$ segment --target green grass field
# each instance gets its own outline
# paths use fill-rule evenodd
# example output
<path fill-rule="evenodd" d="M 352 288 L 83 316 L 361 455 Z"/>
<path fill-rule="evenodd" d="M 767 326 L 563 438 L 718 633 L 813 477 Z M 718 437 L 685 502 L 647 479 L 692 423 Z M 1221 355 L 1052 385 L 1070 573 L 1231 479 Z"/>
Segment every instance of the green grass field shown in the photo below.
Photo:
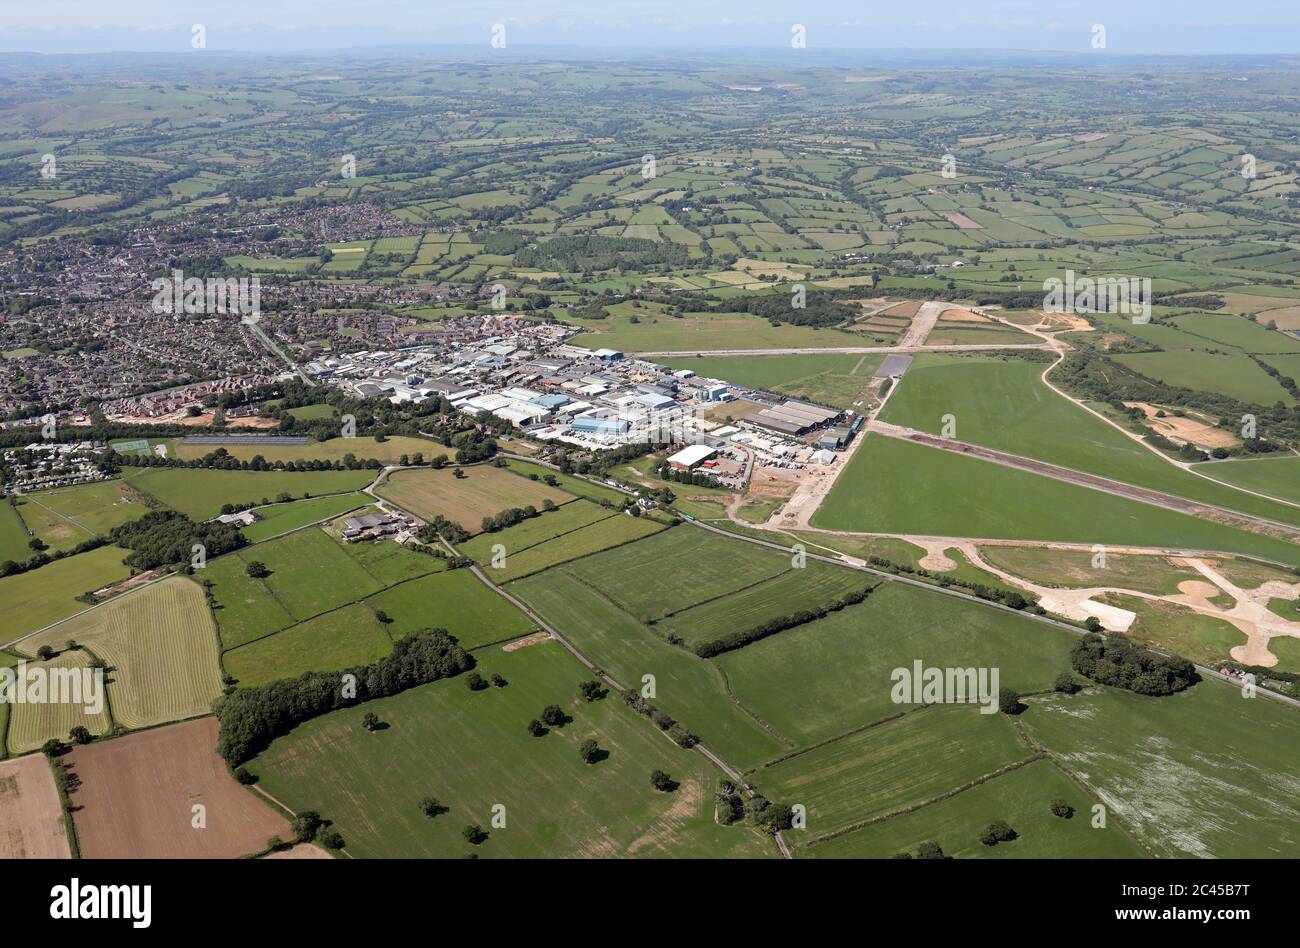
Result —
<path fill-rule="evenodd" d="M 730 631 L 748 629 L 775 618 L 822 606 L 850 592 L 860 591 L 877 584 L 877 578 L 810 559 L 802 569 L 791 568 L 754 586 L 685 609 L 658 621 L 659 631 L 676 633 L 689 645 L 716 638 Z"/>
<path fill-rule="evenodd" d="M 6 616 L 5 643 L 87 608 L 86 604 L 77 600 L 77 595 L 95 590 L 128 577 L 132 570 L 121 563 L 126 551 L 116 547 L 107 546 L 52 562 L 38 569 L 0 579 L 0 601 L 5 604 Z"/>
<path fill-rule="evenodd" d="M 1018 739 L 1015 728 L 1004 714 L 983 715 L 975 708 L 960 706 L 939 706 L 912 710 L 899 718 L 847 736 L 759 770 L 752 781 L 769 799 L 802 803 L 807 809 L 807 830 L 795 835 L 795 840 L 813 839 L 837 832 L 864 821 L 928 801 L 1014 763 L 1028 759 L 1034 752 Z"/>
<path fill-rule="evenodd" d="M 1030 734 L 1136 832 L 1143 845 L 1158 857 L 1294 857 L 1300 853 L 1300 806 L 1294 793 L 1300 744 L 1300 717 L 1294 709 L 1267 698 L 1244 699 L 1239 689 L 1207 680 L 1173 696 L 1150 698 L 1115 689 L 1092 689 L 1078 696 L 1034 698 L 1021 718 Z"/>
<path fill-rule="evenodd" d="M 353 603 L 323 614 L 247 644 L 226 651 L 222 657 L 226 672 L 236 678 L 241 686 L 252 687 L 311 671 L 329 672 L 368 664 L 389 654 L 392 649 L 392 641 L 372 610 L 363 604 Z"/>
<path fill-rule="evenodd" d="M 468 649 L 521 636 L 535 629 L 532 621 L 503 598 L 485 585 L 466 568 L 433 574 L 401 583 L 370 597 L 366 602 L 372 609 L 385 612 L 392 621 L 387 630 L 394 640 L 421 628 L 444 628 L 456 637 L 462 646 Z"/>
<path fill-rule="evenodd" d="M 641 622 L 666 616 L 768 579 L 790 568 L 792 557 L 750 544 L 737 543 L 705 530 L 683 525 L 656 536 L 574 564 L 568 572 L 604 594 Z"/>
<path fill-rule="evenodd" d="M 1141 858 L 1146 854 L 1115 820 L 1101 828 L 1091 826 L 1091 808 L 1099 802 L 1049 761 L 1036 761 L 948 798 L 802 848 L 799 855 L 840 859 L 887 858 L 903 851 L 914 855 L 922 842 L 938 842 L 946 856 L 959 858 Z M 990 847 L 979 840 L 984 827 L 998 819 L 1006 821 L 1017 833 L 1019 838 Z M 1064 799 L 1074 812 L 1068 819 L 1053 815 L 1049 806 L 1055 799 Z"/>
<path fill-rule="evenodd" d="M 1195 470 L 1205 475 L 1245 489 L 1263 493 L 1296 503 L 1300 503 L 1300 456 L 1288 455 L 1277 457 L 1205 463 L 1193 466 Z"/>
<path fill-rule="evenodd" d="M 905 710 L 891 699 L 893 669 L 911 669 L 917 659 L 926 667 L 999 668 L 1000 685 L 1024 692 L 1050 688 L 1056 675 L 1069 669 L 1068 652 L 1074 640 L 1070 633 L 1000 610 L 889 581 L 860 603 L 818 621 L 788 630 L 713 659 L 727 676 L 737 700 L 797 747 L 825 740 Z"/>
<path fill-rule="evenodd" d="M 173 577 L 128 593 L 73 618 L 55 628 L 19 643 L 19 649 L 32 657 L 43 644 L 60 651 L 70 639 L 87 648 L 109 665 L 108 689 L 114 720 L 125 728 L 147 727 L 207 713 L 223 687 L 218 664 L 217 632 L 199 586 L 185 577 Z"/>
<path fill-rule="evenodd" d="M 1039 378 L 1047 364 L 1015 359 L 923 353 L 919 356 L 887 404 L 881 420 L 940 435 L 947 414 L 954 418 L 956 439 L 1259 516 L 1300 525 L 1300 507 L 1291 507 L 1217 484 L 1178 468 L 1095 416 L 1049 389 Z"/>
<path fill-rule="evenodd" d="M 241 529 L 251 542 L 260 542 L 282 534 L 370 504 L 372 500 L 368 495 L 361 493 L 348 493 L 278 504 L 256 510 L 260 519 L 250 526 Z"/>
<path fill-rule="evenodd" d="M 565 504 L 554 510 L 499 531 L 480 534 L 459 546 L 461 552 L 481 564 L 489 564 L 494 554 L 493 547 L 502 546 L 508 556 L 518 554 L 537 545 L 554 539 L 594 523 L 621 515 L 615 509 L 603 508 L 582 498 Z"/>
<path fill-rule="evenodd" d="M 269 462 L 315 460 L 342 461 L 350 454 L 361 461 L 375 459 L 387 464 L 396 464 L 402 455 L 422 454 L 425 462 L 440 454 L 450 455 L 455 453 L 432 440 L 405 436 L 391 436 L 380 442 L 371 437 L 337 438 L 322 442 L 312 441 L 302 445 L 289 444 L 251 445 L 185 445 L 181 439 L 171 439 L 167 455 L 185 460 L 200 459 L 222 446 L 232 457 L 241 460 L 251 460 L 259 454 Z M 308 409 L 293 409 L 294 414 Z M 313 414 L 296 417 L 317 417 Z M 329 406 L 310 406 L 316 409 Z"/>
<path fill-rule="evenodd" d="M 119 478 L 38 492 L 23 498 L 30 503 L 38 502 L 56 513 L 80 526 L 82 530 L 105 536 L 114 527 L 135 519 L 147 512 L 146 508 L 132 497 L 126 483 Z"/>
<path fill-rule="evenodd" d="M 1158 546 L 1239 553 L 1300 565 L 1300 547 L 1279 540 L 1030 473 L 902 440 L 869 435 L 811 520 L 815 527 L 871 532 L 1000 539 L 1044 540 L 1140 546 Z"/>
<path fill-rule="evenodd" d="M 490 545 L 483 555 L 487 557 L 486 573 L 494 583 L 501 584 L 539 572 L 555 565 L 621 546 L 665 530 L 665 524 L 648 516 L 636 517 L 621 513 L 568 532 L 548 541 L 532 545 L 518 552 L 512 552 L 507 544 L 505 563 L 500 566 L 491 565 L 492 550 Z M 506 544 L 504 531 L 480 536 Z"/>
<path fill-rule="evenodd" d="M 703 856 L 740 857 L 775 855 L 774 845 L 746 826 L 721 827 L 714 822 L 712 793 L 717 772 L 702 756 L 676 747 L 612 696 L 590 704 L 580 699 L 576 686 L 586 672 L 558 643 L 546 642 L 514 651 L 479 654 L 480 672 L 503 674 L 509 686 L 471 693 L 460 678 L 434 683 L 364 705 L 389 726 L 371 734 L 360 726 L 362 707 L 330 714 L 299 726 L 248 765 L 267 791 L 296 810 L 315 809 L 334 822 L 353 857 L 455 857 L 473 851 L 485 857 Z M 540 737 L 529 736 L 525 724 L 551 702 L 560 704 L 573 721 Z M 591 736 L 609 756 L 589 766 L 578 757 L 578 744 Z M 649 776 L 653 769 L 663 769 L 680 784 L 667 794 L 650 787 Z M 460 830 L 473 822 L 490 834 L 477 848 L 465 843 Z M 436 797 L 448 810 L 429 820 L 419 810 L 423 797 Z M 493 806 L 505 807 L 505 827 L 492 827 Z"/>
<path fill-rule="evenodd" d="M 286 472 L 230 471 L 215 469 L 154 468 L 131 474 L 127 479 L 128 485 L 197 520 L 205 520 L 218 515 L 223 504 L 243 505 L 274 501 L 281 492 L 288 492 L 293 499 L 354 491 L 370 483 L 375 473 L 367 470 L 345 471 Z"/>
<path fill-rule="evenodd" d="M 34 553 L 29 546 L 30 537 L 25 524 L 17 508 L 7 502 L 0 506 L 0 562 L 9 561 L 21 562 L 30 558 Z"/>
<path fill-rule="evenodd" d="M 511 584 L 508 589 L 568 638 L 592 660 L 626 686 L 641 688 L 647 684 L 645 676 L 652 676 L 655 694 L 653 702 L 683 723 L 708 746 L 736 767 L 750 768 L 791 746 L 770 732 L 729 697 L 723 677 L 713 664 L 671 644 L 609 600 L 604 594 L 570 573 L 570 566 L 560 566 Z"/>
<path fill-rule="evenodd" d="M 229 649 L 379 591 L 385 585 L 373 577 L 337 543 L 318 528 L 310 528 L 261 544 L 256 544 L 210 562 L 202 577 L 212 582 L 216 616 L 224 648 Z M 261 562 L 271 573 L 263 578 L 250 578 L 245 571 L 251 562 Z"/>

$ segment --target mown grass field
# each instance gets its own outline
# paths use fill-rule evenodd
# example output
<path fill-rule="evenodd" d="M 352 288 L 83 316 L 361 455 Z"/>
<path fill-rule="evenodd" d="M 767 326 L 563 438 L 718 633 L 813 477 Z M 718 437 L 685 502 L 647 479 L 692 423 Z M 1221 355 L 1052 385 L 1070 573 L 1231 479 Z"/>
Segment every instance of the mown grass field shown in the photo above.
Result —
<path fill-rule="evenodd" d="M 1300 504 L 1300 456 L 1287 455 L 1279 457 L 1214 462 L 1195 465 L 1193 469 L 1207 476 L 1249 490 L 1255 491 Z"/>
<path fill-rule="evenodd" d="M 366 540 L 354 543 L 341 542 L 342 549 L 350 558 L 375 580 L 385 587 L 431 573 L 443 571 L 446 567 L 446 560 L 386 539 L 377 541 Z M 326 530 L 327 535 L 333 537 L 333 528 Z"/>
<path fill-rule="evenodd" d="M 230 471 L 214 469 L 153 468 L 130 474 L 126 480 L 129 486 L 155 498 L 163 504 L 197 520 L 205 520 L 218 515 L 223 505 L 228 503 L 236 505 L 270 503 L 285 491 L 294 499 L 354 491 L 369 484 L 374 479 L 374 472 L 366 470 L 346 471 L 291 472 Z"/>
<path fill-rule="evenodd" d="M 937 802 L 801 848 L 800 856 L 846 859 L 887 858 L 903 851 L 914 855 L 924 841 L 938 842 L 946 856 L 957 858 L 1141 858 L 1146 854 L 1114 819 L 1103 828 L 1091 827 L 1091 807 L 1100 802 L 1077 785 L 1049 761 L 1037 761 Z M 1019 834 L 1017 839 L 988 847 L 978 840 L 985 826 L 996 820 L 1005 820 Z M 1074 810 L 1068 819 L 1051 814 L 1050 803 L 1061 798 Z M 791 834 L 796 844 L 802 839 Z"/>
<path fill-rule="evenodd" d="M 392 641 L 372 610 L 364 604 L 354 602 L 223 653 L 222 660 L 227 673 L 237 679 L 241 687 L 252 687 L 311 671 L 329 672 L 367 664 L 387 655 L 392 651 Z"/>
<path fill-rule="evenodd" d="M 504 675 L 509 686 L 471 693 L 460 678 L 434 683 L 364 705 L 388 726 L 372 734 L 360 727 L 361 707 L 326 715 L 298 727 L 249 764 L 264 789 L 296 810 L 316 809 L 335 823 L 353 857 L 456 857 L 472 851 L 484 857 L 704 856 L 741 857 L 776 855 L 772 842 L 744 826 L 722 827 L 714 822 L 712 794 L 717 772 L 702 756 L 676 747 L 612 695 L 593 703 L 582 701 L 576 687 L 586 671 L 556 643 L 546 642 L 509 652 L 480 653 L 480 673 Z M 573 721 L 540 737 L 530 737 L 525 725 L 550 703 L 560 704 Z M 577 745 L 590 736 L 610 755 L 590 766 L 580 759 Z M 651 788 L 648 777 L 654 768 L 668 772 L 680 785 L 669 794 Z M 460 831 L 473 822 L 490 834 L 477 848 L 466 843 Z M 448 810 L 429 820 L 419 810 L 421 798 L 436 797 Z M 506 827 L 491 826 L 495 804 L 505 806 Z"/>
<path fill-rule="evenodd" d="M 27 528 L 17 508 L 7 502 L 0 505 L 0 562 L 11 560 L 22 563 L 34 554 L 28 545 L 31 538 L 27 532 Z"/>
<path fill-rule="evenodd" d="M 229 649 L 379 591 L 384 586 L 321 529 L 311 527 L 265 543 L 256 544 L 210 562 L 201 578 L 211 582 L 216 616 L 223 646 Z M 260 561 L 271 573 L 262 579 L 247 576 L 247 566 Z"/>
<path fill-rule="evenodd" d="M 818 838 L 882 815 L 927 802 L 1019 761 L 1027 760 L 1034 753 L 1017 736 L 1014 726 L 1004 714 L 983 715 L 975 708 L 953 705 L 908 710 L 902 717 L 842 738 L 757 771 L 752 782 L 770 799 L 801 802 L 807 809 L 807 830 L 794 835 L 795 842 Z"/>
<path fill-rule="evenodd" d="M 875 586 L 878 580 L 874 577 L 811 559 L 803 568 L 791 568 L 759 584 L 683 610 L 657 621 L 659 631 L 676 633 L 689 645 L 716 638 L 728 632 L 748 629 L 775 618 L 822 606 L 847 594 Z"/>
<path fill-rule="evenodd" d="M 371 609 L 384 612 L 391 621 L 386 631 L 395 640 L 420 628 L 444 628 L 457 638 L 462 647 L 468 649 L 521 636 L 534 630 L 534 625 L 530 619 L 499 595 L 491 590 L 465 568 L 433 574 L 401 583 L 370 597 L 366 602 Z"/>
<path fill-rule="evenodd" d="M 1300 546 L 1117 496 L 911 442 L 869 435 L 812 518 L 813 526 L 856 531 L 979 538 L 1065 541 L 1093 544 L 1157 546 L 1248 554 L 1291 564 L 1300 564 Z"/>
<path fill-rule="evenodd" d="M 251 460 L 259 454 L 269 462 L 315 460 L 342 461 L 350 454 L 361 461 L 375 459 L 387 464 L 397 464 L 402 455 L 422 454 L 425 463 L 441 453 L 449 456 L 455 453 L 437 442 L 422 438 L 394 435 L 381 442 L 371 437 L 337 438 L 322 442 L 312 441 L 302 445 L 283 444 L 251 445 L 187 445 L 180 439 L 170 439 L 168 456 L 187 460 L 200 459 L 222 446 L 232 457 L 241 460 Z"/>
<path fill-rule="evenodd" d="M 142 516 L 148 510 L 133 497 L 125 481 L 114 479 L 37 492 L 24 498 L 31 502 L 37 501 L 63 517 L 74 521 L 87 531 L 104 536 L 114 527 Z"/>
<path fill-rule="evenodd" d="M 19 649 L 31 657 L 45 644 L 60 652 L 70 639 L 87 648 L 110 667 L 106 676 L 114 721 L 126 728 L 147 727 L 207 713 L 223 687 L 218 662 L 218 634 L 199 585 L 184 577 L 173 577 L 131 592 L 80 615 L 55 628 L 20 643 Z"/>
<path fill-rule="evenodd" d="M 791 747 L 771 733 L 728 696 L 725 681 L 716 666 L 673 645 L 570 572 L 570 566 L 560 566 L 511 584 L 509 590 L 572 641 L 584 654 L 626 686 L 640 688 L 646 685 L 645 675 L 652 676 L 655 696 L 653 702 L 677 719 L 730 763 L 741 768 L 752 767 Z M 656 582 L 647 575 L 646 583 Z"/>
<path fill-rule="evenodd" d="M 375 490 L 380 496 L 426 520 L 430 520 L 439 515 L 459 524 L 471 533 L 478 532 L 483 518 L 493 516 L 509 508 L 532 506 L 540 509 L 546 499 L 560 505 L 573 497 L 568 493 L 488 465 L 465 467 L 463 478 L 455 478 L 451 468 L 395 471 Z"/>
<path fill-rule="evenodd" d="M 20 500 L 17 510 L 24 522 L 26 529 L 48 547 L 51 552 L 66 551 L 95 536 L 92 532 L 74 523 L 50 508 L 35 500 L 25 497 Z M 28 548 L 25 555 L 17 558 L 21 560 L 34 555 L 34 551 Z"/>
<path fill-rule="evenodd" d="M 1069 633 L 1007 612 L 894 582 L 885 582 L 863 602 L 810 624 L 793 628 L 712 659 L 727 676 L 737 700 L 797 747 L 825 740 L 889 716 L 903 709 L 891 700 L 891 672 L 897 668 L 911 669 L 917 659 L 926 667 L 999 668 L 1000 685 L 1025 692 L 1050 688 L 1056 675 L 1069 669 L 1068 652 L 1075 638 Z"/>
<path fill-rule="evenodd" d="M 3 637 L 5 643 L 87 608 L 86 604 L 77 600 L 77 595 L 95 590 L 128 577 L 132 571 L 121 562 L 127 551 L 117 547 L 105 546 L 46 564 L 38 569 L 0 579 L 0 602 L 5 603 L 6 625 Z"/>
<path fill-rule="evenodd" d="M 783 324 L 775 327 L 762 317 L 741 313 L 685 313 L 679 318 L 663 316 L 642 319 L 639 323 L 631 323 L 630 316 L 611 316 L 606 319 L 586 323 L 570 317 L 565 320 L 590 330 L 569 340 L 570 344 L 592 348 L 611 348 L 629 352 L 648 351 L 682 351 L 724 349 L 798 348 L 845 346 L 849 347 L 861 345 L 861 339 L 857 334 L 831 329 L 817 329 Z"/>
<path fill-rule="evenodd" d="M 1039 379 L 1048 363 L 983 356 L 924 353 L 919 355 L 885 408 L 881 420 L 940 435 L 946 414 L 954 417 L 956 439 L 1204 502 L 1300 525 L 1300 507 L 1291 507 L 1205 480 L 1168 462 L 1105 422 L 1051 390 Z"/>
<path fill-rule="evenodd" d="M 535 544 L 513 554 L 507 545 L 505 562 L 500 567 L 491 565 L 492 553 L 490 545 L 485 552 L 487 559 L 486 574 L 494 583 L 501 584 L 539 572 L 552 566 L 625 545 L 665 530 L 665 524 L 648 516 L 636 517 L 621 513 L 563 534 L 543 543 Z M 489 538 L 501 538 L 504 532 L 480 535 Z"/>
<path fill-rule="evenodd" d="M 1169 857 L 1294 857 L 1300 854 L 1300 807 L 1295 790 L 1300 764 L 1300 717 L 1294 709 L 1268 698 L 1243 699 L 1239 689 L 1207 681 L 1175 695 L 1155 699 L 1113 689 L 1091 689 L 1077 696 L 1033 698 L 1021 718 L 1030 735 L 1107 804 L 1109 810 L 1134 829 L 1144 846 L 1155 855 Z"/>
<path fill-rule="evenodd" d="M 569 502 L 550 512 L 542 512 L 539 517 L 530 519 L 500 531 L 480 534 L 459 546 L 461 552 L 481 564 L 488 564 L 494 556 L 493 547 L 499 545 L 505 548 L 507 555 L 517 554 L 537 545 L 557 538 L 591 524 L 621 515 L 617 510 L 602 507 L 583 498 Z"/>
<path fill-rule="evenodd" d="M 570 572 L 604 594 L 641 622 L 666 616 L 708 600 L 717 598 L 770 578 L 791 567 L 791 556 L 750 544 L 737 543 L 702 529 L 681 525 L 659 535 L 574 564 Z"/>
<path fill-rule="evenodd" d="M 66 702 L 16 703 L 11 706 L 7 735 L 7 744 L 10 756 L 14 756 L 38 749 L 49 739 L 54 738 L 67 742 L 72 727 L 83 726 L 98 736 L 107 733 L 112 727 L 109 699 L 101 693 L 102 708 L 95 714 L 90 714 L 92 704 Z M 39 666 L 47 668 L 87 668 L 91 659 L 84 650 L 64 652 Z"/>

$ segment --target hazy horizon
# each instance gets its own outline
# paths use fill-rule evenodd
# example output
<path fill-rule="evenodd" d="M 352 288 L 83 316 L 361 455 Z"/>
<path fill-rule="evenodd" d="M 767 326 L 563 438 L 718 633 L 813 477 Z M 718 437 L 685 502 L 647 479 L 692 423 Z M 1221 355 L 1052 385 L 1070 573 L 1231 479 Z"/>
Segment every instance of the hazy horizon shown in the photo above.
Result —
<path fill-rule="evenodd" d="M 386 46 L 480 46 L 490 50 L 494 26 L 504 25 L 508 46 L 638 51 L 721 48 L 790 48 L 794 26 L 802 26 L 807 50 L 978 50 L 1168 56 L 1283 55 L 1300 52 L 1300 11 L 1294 3 L 1275 0 L 1232 6 L 1201 0 L 1155 0 L 1139 5 L 1119 0 L 1004 0 L 975 4 L 952 0 L 933 0 L 922 8 L 865 9 L 850 0 L 794 4 L 769 0 L 725 0 L 707 5 L 640 0 L 539 0 L 526 4 L 465 0 L 459 3 L 428 3 L 417 0 L 373 0 L 361 5 L 348 0 L 227 0 L 221 3 L 157 0 L 52 0 L 40 6 L 0 8 L 0 52 L 83 53 L 190 51 L 193 25 L 205 27 L 207 50 L 274 53 L 325 51 Z M 1094 26 L 1105 28 L 1105 49 L 1094 48 Z"/>

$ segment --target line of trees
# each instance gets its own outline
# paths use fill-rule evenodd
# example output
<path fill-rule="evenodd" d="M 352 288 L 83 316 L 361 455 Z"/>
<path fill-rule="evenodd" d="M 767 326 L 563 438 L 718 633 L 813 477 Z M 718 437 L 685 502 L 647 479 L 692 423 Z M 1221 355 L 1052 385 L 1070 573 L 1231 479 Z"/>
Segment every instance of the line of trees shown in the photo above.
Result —
<path fill-rule="evenodd" d="M 341 672 L 309 672 L 292 679 L 282 679 L 260 687 L 236 689 L 217 700 L 215 709 L 219 724 L 218 752 L 232 768 L 241 765 L 270 744 L 271 740 L 307 720 L 355 704 L 399 693 L 413 687 L 458 674 L 473 667 L 473 660 L 444 629 L 421 629 L 397 641 L 390 655 L 366 666 L 348 668 Z"/>
<path fill-rule="evenodd" d="M 697 644 L 693 651 L 700 657 L 707 658 L 736 649 L 791 628 L 821 619 L 828 615 L 865 600 L 875 588 L 873 584 L 859 591 L 851 592 L 822 606 L 774 618 L 745 630 L 737 630 L 715 639 Z"/>

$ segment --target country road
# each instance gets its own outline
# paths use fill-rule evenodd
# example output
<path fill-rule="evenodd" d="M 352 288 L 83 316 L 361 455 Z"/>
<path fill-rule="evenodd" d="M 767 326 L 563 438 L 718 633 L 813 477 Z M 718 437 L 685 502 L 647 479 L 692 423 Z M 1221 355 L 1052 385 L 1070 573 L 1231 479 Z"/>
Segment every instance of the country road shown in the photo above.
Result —
<path fill-rule="evenodd" d="M 1300 527 L 1285 523 L 1187 499 L 1179 496 L 1115 481 L 1108 478 L 952 439 L 948 439 L 873 419 L 865 426 L 868 432 L 886 437 L 904 440 L 968 456 L 1159 507 L 1205 519 L 1211 519 L 1255 532 L 1271 531 L 1285 535 L 1291 542 L 1300 542 Z"/>

